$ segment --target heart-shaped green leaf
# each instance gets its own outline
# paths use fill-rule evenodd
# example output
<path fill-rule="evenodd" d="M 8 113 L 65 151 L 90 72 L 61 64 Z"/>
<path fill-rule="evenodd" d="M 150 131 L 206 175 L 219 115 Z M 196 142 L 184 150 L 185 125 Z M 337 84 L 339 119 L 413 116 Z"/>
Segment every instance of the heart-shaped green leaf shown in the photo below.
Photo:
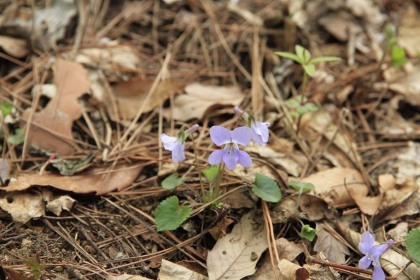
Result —
<path fill-rule="evenodd" d="M 156 209 L 154 215 L 156 222 L 156 226 L 158 231 L 171 230 L 175 230 L 189 217 L 191 212 L 191 208 L 186 206 L 180 206 L 179 201 L 177 196 L 171 196 L 160 203 Z"/>
<path fill-rule="evenodd" d="M 162 182 L 162 186 L 164 189 L 171 190 L 177 187 L 183 183 L 183 179 L 182 177 L 178 177 L 178 173 L 174 173 L 169 176 L 165 178 Z"/>
<path fill-rule="evenodd" d="M 277 184 L 273 179 L 269 177 L 259 173 L 255 173 L 255 181 L 252 187 L 252 191 L 259 197 L 264 200 L 268 202 L 278 202 L 280 201 L 282 197 L 281 192 L 278 185 Z"/>

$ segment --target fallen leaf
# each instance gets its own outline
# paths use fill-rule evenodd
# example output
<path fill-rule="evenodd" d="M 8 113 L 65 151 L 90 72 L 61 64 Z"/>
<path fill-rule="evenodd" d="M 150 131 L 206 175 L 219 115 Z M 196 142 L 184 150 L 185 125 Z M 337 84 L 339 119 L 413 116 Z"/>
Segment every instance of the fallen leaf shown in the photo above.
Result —
<path fill-rule="evenodd" d="M 387 232 L 388 235 L 397 243 L 405 241 L 406 238 L 408 233 L 408 223 L 406 222 L 399 222 L 395 227 Z"/>
<path fill-rule="evenodd" d="M 248 146 L 244 148 L 245 151 L 257 154 L 265 160 L 275 165 L 275 166 L 279 166 L 283 168 L 287 173 L 293 176 L 297 177 L 302 173 L 302 168 L 293 160 L 285 154 L 277 152 L 268 146 L 259 146 L 253 145 L 255 146 Z"/>
<path fill-rule="evenodd" d="M 96 195 L 103 195 L 115 190 L 121 191 L 130 185 L 135 180 L 142 169 L 142 166 L 125 165 L 117 165 L 113 171 L 109 171 L 106 167 L 94 168 L 85 173 L 73 176 L 63 176 L 52 173 L 45 173 L 41 175 L 37 174 L 22 174 L 10 183 L 8 187 L 0 188 L 1 189 L 9 192 L 14 191 L 19 191 L 27 189 L 33 186 L 51 186 L 58 189 L 83 194 L 92 193 L 96 193 Z"/>
<path fill-rule="evenodd" d="M 228 226 L 232 224 L 235 221 L 225 216 L 216 224 L 216 225 L 209 229 L 209 232 L 215 240 L 217 240 L 221 238 L 222 236 L 226 235 L 226 231 Z"/>
<path fill-rule="evenodd" d="M 385 216 L 385 220 L 389 221 L 398 219 L 404 216 L 411 216 L 418 215 L 420 212 L 420 189 L 418 189 L 413 195 L 409 196 L 407 200 L 404 201 L 404 203 L 398 205 L 389 213 Z"/>
<path fill-rule="evenodd" d="M 321 110 L 310 113 L 304 115 L 301 120 L 301 128 L 302 134 L 307 141 L 314 144 L 314 149 L 318 149 L 319 151 L 324 153 L 324 157 L 328 157 L 328 153 L 332 159 L 327 158 L 335 164 L 339 163 L 339 166 L 348 167 L 357 166 L 357 163 L 360 162 L 360 157 L 356 152 L 356 146 L 349 133 L 344 133 L 342 128 L 338 129 L 329 113 L 323 110 Z M 325 152 L 324 150 L 326 145 L 331 142 L 334 143 Z M 318 144 L 321 135 L 325 138 Z"/>
<path fill-rule="evenodd" d="M 420 187 L 420 163 L 418 159 L 420 154 L 420 144 L 409 141 L 407 148 L 404 148 L 398 152 L 398 156 L 393 168 L 397 170 L 396 179 L 396 183 L 400 185 L 406 184 L 406 183 L 410 184 L 414 184 Z"/>
<path fill-rule="evenodd" d="M 231 233 L 218 240 L 216 244 L 212 250 L 208 252 L 207 263 L 208 272 L 210 280 L 221 279 L 228 279 L 230 280 L 241 279 L 246 276 L 254 274 L 256 270 L 255 266 L 263 251 L 265 251 L 268 246 L 265 235 L 265 229 L 260 219 L 255 220 L 256 215 L 256 211 L 251 211 L 243 216 L 239 223 L 235 225 Z"/>
<path fill-rule="evenodd" d="M 318 197 L 312 195 L 304 194 L 301 197 L 300 204 L 300 208 L 305 214 L 308 218 L 308 219 L 312 221 L 316 221 L 321 219 L 325 217 L 329 217 L 333 216 L 332 211 L 328 207 L 327 203 L 325 201 Z"/>
<path fill-rule="evenodd" d="M 272 222 L 275 224 L 280 223 L 285 223 L 290 219 L 295 219 L 299 216 L 297 204 L 296 199 L 292 197 L 288 197 L 284 199 L 279 203 L 275 204 L 274 208 L 270 211 L 270 214 L 272 218 Z"/>
<path fill-rule="evenodd" d="M 310 263 L 312 264 L 304 264 L 303 267 L 308 271 L 310 276 L 309 279 L 318 280 L 326 280 L 341 279 L 341 277 L 339 273 L 331 267 L 315 263 Z M 316 255 L 312 255 L 312 257 L 321 261 L 328 261 L 322 251 Z"/>
<path fill-rule="evenodd" d="M 158 279 L 163 280 L 175 280 L 179 279 L 179 280 L 183 279 L 196 280 L 204 280 L 208 279 L 207 277 L 191 270 L 182 266 L 163 259 L 162 263 L 158 277 Z"/>
<path fill-rule="evenodd" d="M 117 83 L 112 86 L 114 94 L 112 98 L 116 101 L 112 101 L 108 95 L 104 102 L 110 115 L 113 120 L 121 119 L 122 120 L 132 120 L 137 114 L 140 108 L 143 106 L 143 112 L 146 113 L 151 111 L 156 108 L 172 95 L 185 87 L 185 83 L 177 80 L 164 80 L 160 82 L 155 90 L 148 100 L 145 100 L 155 80 L 149 79 L 136 78 L 126 81 Z M 115 102 L 118 115 L 115 111 L 114 102 Z"/>
<path fill-rule="evenodd" d="M 316 226 L 317 235 L 317 239 L 314 246 L 314 250 L 317 252 L 324 252 L 326 256 L 329 261 L 341 264 L 346 264 L 346 255 L 350 255 L 350 252 L 346 245 L 341 242 L 326 230 L 324 228 L 322 225 L 317 223 Z"/>
<path fill-rule="evenodd" d="M 57 216 L 60 216 L 62 211 L 65 210 L 70 211 L 73 205 L 76 201 L 76 200 L 67 195 L 64 195 L 47 202 L 46 208 Z"/>
<path fill-rule="evenodd" d="M 387 81 L 389 89 L 396 92 L 403 97 L 404 100 L 413 106 L 420 107 L 420 67 L 415 67 L 408 72 L 409 73 L 404 72 L 403 74 L 396 77 L 390 77 Z"/>
<path fill-rule="evenodd" d="M 249 208 L 253 208 L 255 205 L 255 201 L 252 200 L 248 194 L 246 194 L 245 190 L 241 191 L 236 191 L 227 196 L 221 200 L 223 203 L 227 204 L 233 209 Z"/>
<path fill-rule="evenodd" d="M 29 52 L 29 50 L 28 45 L 26 40 L 14 38 L 13 37 L 3 36 L 0 35 L 0 48 L 2 48 L 5 52 L 14 57 L 21 58 L 26 56 Z"/>
<path fill-rule="evenodd" d="M 131 275 L 124 273 L 124 274 L 116 276 L 112 275 L 107 275 L 106 280 L 151 280 L 150 278 L 146 278 L 142 276 Z"/>
<path fill-rule="evenodd" d="M 281 259 L 285 259 L 289 261 L 292 261 L 296 259 L 300 254 L 304 253 L 303 243 L 295 243 L 288 240 L 284 238 L 280 238 L 275 241 L 279 254 L 279 258 Z"/>
<path fill-rule="evenodd" d="M 394 189 L 395 189 L 396 185 L 396 180 L 392 174 L 382 174 L 378 176 L 378 183 L 381 193 L 383 193 L 389 190 Z"/>
<path fill-rule="evenodd" d="M 360 193 L 362 195 L 368 195 L 368 188 L 364 183 L 362 177 L 356 169 L 338 167 L 315 173 L 301 180 L 303 182 L 308 183 L 312 183 L 315 187 L 311 194 L 315 195 L 321 198 L 329 204 L 339 208 L 356 205 L 354 201 L 350 195 L 348 190 L 352 190 L 356 193 Z"/>
<path fill-rule="evenodd" d="M 116 41 L 104 43 L 100 48 L 85 48 L 78 51 L 78 53 L 74 59 L 77 62 L 83 64 L 106 71 L 119 72 L 123 70 L 137 70 L 140 64 L 139 56 L 134 47 L 127 45 L 121 45 Z M 72 53 L 63 54 L 70 58 Z"/>
<path fill-rule="evenodd" d="M 278 267 L 283 277 L 287 280 L 304 280 L 309 279 L 309 272 L 304 268 L 296 264 L 284 259 L 283 259 L 278 263 Z"/>
<path fill-rule="evenodd" d="M 29 134 L 29 142 L 33 145 L 46 151 L 52 151 L 56 152 L 60 155 L 68 155 L 73 154 L 77 147 L 74 142 L 72 131 L 73 121 L 77 119 L 81 116 L 81 109 L 78 100 L 78 98 L 89 90 L 89 83 L 87 77 L 87 73 L 83 66 L 75 62 L 58 59 L 55 64 L 54 71 L 54 81 L 58 90 L 56 95 L 43 110 L 34 114 L 30 125 Z M 23 119 L 27 121 L 29 116 L 30 108 L 23 113 Z"/>
<path fill-rule="evenodd" d="M 185 89 L 186 93 L 176 97 L 173 106 L 173 118 L 177 120 L 185 121 L 196 118 L 197 119 L 202 119 L 206 112 L 218 105 L 238 106 L 242 101 L 245 96 L 237 86 L 209 86 L 196 83 L 188 85 Z M 170 111 L 168 108 L 165 112 L 166 117 L 170 117 Z"/>
<path fill-rule="evenodd" d="M 406 50 L 408 55 L 412 57 L 416 57 L 420 52 L 420 16 L 418 10 L 415 5 L 409 4 L 406 9 L 401 16 L 401 22 L 398 29 L 398 34 L 397 41 L 398 39 L 398 44 Z"/>
<path fill-rule="evenodd" d="M 0 208 L 9 213 L 12 217 L 15 222 L 24 223 L 28 222 L 31 218 L 37 218 L 43 216 L 45 213 L 44 199 L 41 193 L 28 193 L 12 192 L 14 193 L 9 193 L 0 199 Z"/>

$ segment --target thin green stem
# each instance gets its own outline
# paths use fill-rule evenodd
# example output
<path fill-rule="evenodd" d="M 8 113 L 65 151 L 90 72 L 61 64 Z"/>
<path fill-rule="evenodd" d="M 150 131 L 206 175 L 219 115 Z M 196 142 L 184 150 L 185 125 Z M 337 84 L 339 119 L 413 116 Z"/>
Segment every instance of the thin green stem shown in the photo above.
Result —
<path fill-rule="evenodd" d="M 225 166 L 224 162 L 222 162 L 219 166 L 218 174 L 217 175 L 216 182 L 214 188 L 211 192 L 212 199 L 219 196 L 220 194 L 220 187 L 222 179 L 222 176 L 224 172 Z M 213 196 L 216 195 L 215 197 Z M 213 192 L 214 190 L 214 194 Z"/>
<path fill-rule="evenodd" d="M 191 137 L 193 147 L 194 155 L 194 159 L 195 163 L 199 176 L 200 185 L 201 189 L 201 194 L 202 200 L 205 194 L 205 192 L 202 177 L 202 171 L 199 166 L 198 159 L 197 151 L 194 138 L 191 134 L 190 138 Z"/>

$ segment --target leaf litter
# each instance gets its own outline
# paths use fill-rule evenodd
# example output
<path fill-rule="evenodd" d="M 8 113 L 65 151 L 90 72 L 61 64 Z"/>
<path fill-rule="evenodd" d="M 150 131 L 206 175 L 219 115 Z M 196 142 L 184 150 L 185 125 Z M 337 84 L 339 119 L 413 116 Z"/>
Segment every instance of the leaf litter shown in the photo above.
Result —
<path fill-rule="evenodd" d="M 74 1 L 35 2 L 31 8 L 18 1 L 0 5 L 0 20 L 3 32 L 0 37 L 1 69 L 1 104 L 10 104 L 12 110 L 2 111 L 0 136 L 1 140 L 0 246 L 1 262 L 5 274 L 29 280 L 38 268 L 27 263 L 36 259 L 43 278 L 78 279 L 208 279 L 242 278 L 257 279 L 332 279 L 358 274 L 370 277 L 371 270 L 356 270 L 360 256 L 357 249 L 361 233 L 370 230 L 381 243 L 391 238 L 398 242 L 381 259 L 383 269 L 391 276 L 399 274 L 398 279 L 416 279 L 420 276 L 417 267 L 403 254 L 408 233 L 418 228 L 420 193 L 418 179 L 418 76 L 416 32 L 418 10 L 413 2 L 400 6 L 378 1 L 239 1 L 197 1 L 108 1 L 75 5 Z M 201 172 L 214 148 L 208 138 L 209 126 L 222 123 L 230 129 L 242 122 L 232 113 L 233 106 L 241 106 L 260 120 L 269 120 L 270 140 L 264 148 L 253 144 L 246 148 L 255 163 L 250 169 L 238 167 L 227 174 L 221 188 L 227 195 L 214 204 L 200 200 L 201 185 L 207 183 Z M 185 151 L 189 160 L 177 165 L 169 164 L 170 158 L 162 150 L 158 140 L 162 131 L 169 134 L 192 125 L 191 120 L 202 127 Z M 343 62 L 318 64 L 314 78 L 304 82 L 300 68 L 273 53 L 293 51 L 297 44 L 309 50 L 314 58 L 323 55 L 342 57 Z M 179 198 L 172 213 L 191 211 L 192 215 L 179 229 L 156 231 L 157 204 L 171 196 Z M 393 54 L 386 49 L 384 21 L 396 21 L 396 43 L 408 54 L 403 66 L 395 67 Z M 278 192 L 266 208 L 259 198 L 272 198 L 271 188 L 260 188 L 256 196 L 252 189 L 255 173 L 272 178 L 280 188 L 282 197 L 278 203 Z M 294 119 L 285 101 L 292 99 L 316 105 L 313 112 Z M 300 195 L 287 185 L 290 181 L 312 183 L 315 190 Z M 166 190 L 161 185 L 162 180 L 176 171 L 183 180 Z M 313 242 L 303 241 L 298 234 L 304 226 L 317 229 Z"/>

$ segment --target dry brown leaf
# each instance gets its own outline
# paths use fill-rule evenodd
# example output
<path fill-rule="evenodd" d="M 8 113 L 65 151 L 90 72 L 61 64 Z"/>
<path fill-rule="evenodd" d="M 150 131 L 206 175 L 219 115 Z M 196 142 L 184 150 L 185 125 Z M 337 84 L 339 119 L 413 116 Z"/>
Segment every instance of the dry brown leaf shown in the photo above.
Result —
<path fill-rule="evenodd" d="M 289 174 L 293 176 L 298 177 L 302 171 L 302 168 L 293 160 L 285 154 L 277 152 L 270 147 L 266 146 L 260 147 L 262 146 L 253 145 L 255 146 L 248 146 L 244 148 L 245 151 L 258 154 L 262 158 L 267 161 L 277 166 L 281 167 Z"/>
<path fill-rule="evenodd" d="M 383 198 L 383 194 L 380 194 L 376 196 L 368 196 L 364 193 L 353 189 L 349 189 L 349 193 L 352 198 L 355 202 L 361 211 L 363 213 L 371 216 L 375 214 L 378 210 L 378 209 L 382 202 Z"/>
<path fill-rule="evenodd" d="M 301 180 L 306 183 L 312 183 L 315 187 L 311 194 L 318 196 L 334 207 L 345 207 L 355 205 L 354 201 L 351 197 L 348 190 L 352 190 L 356 193 L 367 196 L 368 192 L 368 187 L 365 185 L 361 175 L 356 169 L 337 167 L 313 174 Z"/>
<path fill-rule="evenodd" d="M 378 183 L 381 193 L 383 193 L 389 190 L 394 189 L 395 189 L 396 185 L 396 180 L 392 174 L 382 174 L 378 176 Z"/>
<path fill-rule="evenodd" d="M 420 187 L 420 163 L 418 159 L 420 154 L 420 144 L 409 141 L 407 147 L 399 151 L 397 160 L 393 166 L 394 169 L 398 170 L 396 176 L 396 183 L 401 185 L 406 184 L 414 184 Z"/>
<path fill-rule="evenodd" d="M 304 280 L 309 279 L 309 272 L 304 268 L 296 264 L 284 259 L 283 259 L 278 263 L 278 267 L 283 277 L 287 280 Z"/>
<path fill-rule="evenodd" d="M 50 186 L 62 190 L 81 194 L 94 193 L 98 195 L 103 195 L 115 190 L 121 191 L 130 185 L 135 180 L 142 169 L 142 166 L 125 165 L 117 165 L 113 171 L 110 171 L 105 168 L 94 168 L 85 173 L 73 176 L 63 176 L 51 173 L 45 173 L 41 175 L 37 174 L 22 174 L 10 183 L 8 187 L 0 188 L 9 192 L 14 191 L 20 191 L 25 190 L 33 186 Z"/>
<path fill-rule="evenodd" d="M 391 79 L 387 80 L 389 89 L 394 91 L 403 96 L 404 100 L 414 106 L 420 107 L 420 67 L 415 67 L 408 73 L 406 73 L 398 78 L 391 77 Z"/>
<path fill-rule="evenodd" d="M 207 111 L 218 105 L 223 105 L 238 106 L 242 101 L 245 96 L 237 86 L 209 86 L 196 83 L 188 85 L 185 89 L 186 93 L 176 97 L 173 106 L 173 118 L 177 120 L 185 121 L 196 118 L 197 119 L 202 119 Z M 169 108 L 165 113 L 166 118 L 170 116 Z"/>
<path fill-rule="evenodd" d="M 315 263 L 311 263 L 309 264 L 304 264 L 303 267 L 309 272 L 310 278 L 308 279 L 315 280 L 332 280 L 341 279 L 341 278 L 340 274 L 333 269 L 333 268 L 323 265 Z M 321 252 L 317 254 L 312 256 L 312 257 L 321 261 L 325 261 L 327 260 L 323 252 Z"/>
<path fill-rule="evenodd" d="M 28 53 L 29 52 L 28 45 L 26 40 L 14 38 L 6 36 L 1 36 L 0 34 L 0 48 L 1 48 L 7 53 L 12 56 L 19 58 L 25 57 Z"/>
<path fill-rule="evenodd" d="M 60 216 L 63 210 L 70 211 L 76 201 L 76 200 L 67 195 L 64 195 L 47 202 L 46 208 L 57 216 Z"/>
<path fill-rule="evenodd" d="M 226 231 L 227 227 L 233 223 L 235 221 L 225 216 L 222 220 L 219 221 L 216 225 L 209 229 L 209 232 L 215 240 L 217 240 L 221 237 L 225 235 L 226 235 Z"/>
<path fill-rule="evenodd" d="M 91 66 L 91 67 L 98 68 L 104 71 L 120 72 L 122 70 L 137 70 L 140 64 L 140 60 L 138 55 L 134 48 L 128 45 L 120 45 L 117 41 L 105 43 L 101 48 L 86 48 L 78 51 L 78 53 L 75 59 L 76 62 Z M 72 53 L 64 54 L 70 57 Z"/>
<path fill-rule="evenodd" d="M 328 158 L 335 164 L 339 164 L 340 166 L 347 167 L 357 166 L 357 163 L 360 162 L 360 156 L 353 152 L 357 150 L 355 144 L 348 134 L 343 133 L 343 129 L 338 130 L 332 118 L 328 112 L 321 110 L 316 112 L 305 114 L 301 120 L 301 124 L 302 134 L 309 143 L 316 143 L 314 147 L 320 150 L 319 152 L 324 152 L 324 157 L 328 157 L 329 152 L 333 159 Z M 325 152 L 324 148 L 331 140 L 334 145 L 331 145 Z M 318 144 L 319 136 L 323 135 L 324 138 L 322 142 Z"/>
<path fill-rule="evenodd" d="M 403 208 L 407 207 L 406 203 L 408 203 L 409 199 L 419 193 L 420 189 L 416 186 L 409 185 L 405 185 L 396 189 L 390 190 L 385 193 L 377 212 L 376 217 L 378 219 L 385 218 L 383 219 L 390 220 L 387 216 L 391 209 L 402 207 Z M 412 207 L 410 211 L 415 214 L 419 214 L 419 207 L 420 201 L 417 201 L 417 205 L 413 204 L 409 205 Z"/>
<path fill-rule="evenodd" d="M 158 279 L 163 280 L 182 280 L 186 279 L 193 280 L 205 280 L 209 279 L 205 276 L 182 266 L 163 259 L 162 263 L 158 277 Z"/>
<path fill-rule="evenodd" d="M 298 256 L 304 252 L 303 244 L 301 243 L 294 243 L 284 238 L 280 238 L 275 241 L 279 254 L 279 258 L 281 259 L 285 259 L 289 261 L 291 261 L 295 260 Z"/>
<path fill-rule="evenodd" d="M 408 216 L 417 215 L 420 213 L 420 189 L 418 189 L 413 195 L 409 196 L 409 198 L 402 203 L 400 204 L 388 214 L 385 216 L 385 220 L 395 220 L 400 218 L 404 216 Z"/>
<path fill-rule="evenodd" d="M 124 273 L 124 274 L 116 276 L 112 275 L 108 275 L 106 278 L 106 280 L 151 280 L 150 278 L 146 278 L 142 276 L 131 275 Z"/>
<path fill-rule="evenodd" d="M 143 112 L 146 113 L 151 111 L 156 108 L 172 95 L 185 87 L 185 83 L 177 80 L 164 80 L 160 82 L 155 90 L 148 100 L 145 100 L 155 80 L 149 79 L 136 78 L 130 80 L 118 83 L 112 86 L 112 88 L 114 93 L 112 101 L 107 94 L 104 101 L 111 118 L 115 120 L 119 119 L 124 120 L 132 120 L 137 114 L 140 108 L 143 106 Z M 113 103 L 115 99 L 118 112 L 118 116 L 117 118 Z"/>
<path fill-rule="evenodd" d="M 317 223 L 316 225 L 317 239 L 314 246 L 314 250 L 317 252 L 324 252 L 326 256 L 329 261 L 341 264 L 345 264 L 346 260 L 346 255 L 350 255 L 350 252 L 346 245 L 338 240 L 331 234 L 327 230 L 326 231 L 322 225 Z"/>
<path fill-rule="evenodd" d="M 299 216 L 296 199 L 293 197 L 288 197 L 286 198 L 281 200 L 280 203 L 275 204 L 274 208 L 270 211 L 270 214 L 272 218 L 272 222 L 275 224 L 280 223 L 285 223 L 290 219 L 295 219 Z"/>
<path fill-rule="evenodd" d="M 249 208 L 253 208 L 255 205 L 255 201 L 252 200 L 249 195 L 246 194 L 245 191 L 236 191 L 221 200 L 224 203 L 228 204 L 232 209 Z"/>
<path fill-rule="evenodd" d="M 400 46 L 404 48 L 409 56 L 414 57 L 418 56 L 420 52 L 420 15 L 415 5 L 409 3 L 406 10 L 401 17 L 401 23 L 398 29 L 398 35 L 397 39 Z"/>
<path fill-rule="evenodd" d="M 57 152 L 60 155 L 70 155 L 76 150 L 76 146 L 73 140 L 72 129 L 73 121 L 77 119 L 81 116 L 81 109 L 78 100 L 78 98 L 89 90 L 89 83 L 87 77 L 87 73 L 83 66 L 74 62 L 61 59 L 57 59 L 54 69 L 54 82 L 57 88 L 57 94 L 48 104 L 43 110 L 34 114 L 30 125 L 29 136 L 29 142 L 33 145 L 44 150 Z M 24 112 L 23 119 L 28 121 L 29 110 Z"/>
<path fill-rule="evenodd" d="M 208 252 L 207 265 L 209 277 L 210 280 L 223 279 L 235 280 L 236 279 L 241 279 L 246 276 L 254 274 L 256 270 L 255 267 L 259 259 L 268 246 L 265 235 L 265 229 L 259 218 L 257 222 L 255 218 L 257 216 L 255 211 L 251 211 L 243 216 L 239 223 L 235 225 L 231 233 L 218 240 L 216 244 L 212 250 Z"/>
<path fill-rule="evenodd" d="M 45 213 L 44 199 L 41 193 L 26 193 L 12 192 L 14 193 L 9 193 L 0 199 L 0 208 L 9 213 L 12 217 L 15 222 L 24 223 L 28 222 L 30 219 L 40 217 L 44 215 Z"/>
<path fill-rule="evenodd" d="M 320 198 L 312 195 L 305 194 L 301 196 L 300 204 L 300 208 L 311 221 L 316 221 L 321 219 L 327 216 L 330 217 L 333 215 L 326 202 Z"/>
<path fill-rule="evenodd" d="M 409 226 L 407 222 L 399 222 L 395 227 L 387 232 L 390 237 L 397 243 L 402 242 L 404 242 L 408 234 L 409 228 Z"/>

